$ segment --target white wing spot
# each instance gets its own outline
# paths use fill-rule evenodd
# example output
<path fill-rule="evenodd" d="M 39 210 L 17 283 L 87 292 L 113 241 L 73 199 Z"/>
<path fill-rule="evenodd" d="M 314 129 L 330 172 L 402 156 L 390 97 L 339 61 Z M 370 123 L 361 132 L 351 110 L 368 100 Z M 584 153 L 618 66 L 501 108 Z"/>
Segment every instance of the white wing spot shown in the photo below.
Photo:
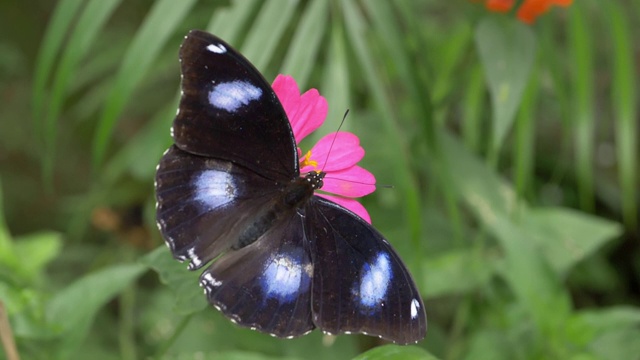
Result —
<path fill-rule="evenodd" d="M 262 95 L 262 90 L 258 87 L 246 81 L 234 80 L 236 81 L 227 82 L 218 84 L 211 89 L 208 95 L 208 99 L 211 106 L 218 109 L 222 109 L 232 113 L 243 106 L 247 105 L 252 101 L 258 100 Z"/>
<path fill-rule="evenodd" d="M 379 253 L 373 263 L 364 265 L 358 290 L 361 300 L 361 304 L 367 307 L 373 307 L 378 306 L 380 302 L 384 299 L 393 276 L 388 255 L 385 253 Z"/>
<path fill-rule="evenodd" d="M 205 170 L 199 174 L 195 180 L 195 185 L 196 189 L 194 198 L 209 209 L 215 209 L 221 207 L 230 202 L 235 198 L 236 189 L 236 185 L 233 178 L 228 172 L 216 170 Z"/>
<path fill-rule="evenodd" d="M 272 258 L 265 266 L 261 280 L 262 286 L 266 293 L 267 297 L 280 299 L 278 300 L 282 302 L 289 302 L 295 300 L 300 290 L 305 289 L 309 286 L 309 275 L 306 268 L 306 264 L 300 263 L 299 254 L 295 253 L 289 254 L 280 254 L 276 257 Z"/>
<path fill-rule="evenodd" d="M 195 247 L 191 247 L 193 248 L 188 249 L 187 253 L 189 258 L 191 259 L 189 266 L 190 269 L 199 267 L 202 263 L 201 259 L 195 254 Z"/>
<path fill-rule="evenodd" d="M 216 279 L 208 272 L 207 272 L 203 274 L 203 279 L 209 284 L 215 287 L 218 287 L 222 285 L 222 281 Z"/>
<path fill-rule="evenodd" d="M 412 299 L 411 304 L 411 309 L 410 307 L 411 313 L 411 317 L 412 319 L 416 319 L 418 315 L 418 311 L 420 308 L 420 304 L 418 300 L 416 299 Z"/>
<path fill-rule="evenodd" d="M 211 44 L 206 47 L 207 50 L 212 52 L 214 53 L 221 54 L 226 53 L 227 50 L 225 46 L 221 44 Z"/>

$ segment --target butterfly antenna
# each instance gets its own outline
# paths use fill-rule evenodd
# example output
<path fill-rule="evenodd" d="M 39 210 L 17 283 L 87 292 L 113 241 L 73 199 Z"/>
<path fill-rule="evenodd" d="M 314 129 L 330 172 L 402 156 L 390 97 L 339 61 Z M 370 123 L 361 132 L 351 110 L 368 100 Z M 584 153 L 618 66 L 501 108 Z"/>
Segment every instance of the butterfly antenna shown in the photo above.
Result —
<path fill-rule="evenodd" d="M 349 112 L 349 109 L 347 109 L 339 126 L 332 140 L 329 150 L 328 150 L 324 165 L 321 171 L 324 171 L 324 167 L 325 167 L 328 161 L 331 152 L 337 137 L 338 133 L 342 127 L 344 123 Z"/>

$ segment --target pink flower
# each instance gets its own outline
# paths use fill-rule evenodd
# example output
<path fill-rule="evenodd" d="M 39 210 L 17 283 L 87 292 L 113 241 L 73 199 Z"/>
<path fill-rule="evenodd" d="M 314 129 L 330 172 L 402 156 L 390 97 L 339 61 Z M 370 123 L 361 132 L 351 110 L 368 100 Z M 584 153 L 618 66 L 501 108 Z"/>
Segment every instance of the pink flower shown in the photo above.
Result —
<path fill-rule="evenodd" d="M 356 164 L 363 158 L 365 151 L 359 144 L 359 140 L 356 135 L 346 132 L 329 133 L 318 141 L 311 149 L 303 155 L 299 147 L 298 152 L 300 160 L 300 171 L 303 175 L 311 171 L 325 171 L 325 175 L 323 188 L 315 194 L 330 200 L 354 212 L 369 223 L 371 223 L 370 217 L 364 206 L 354 199 L 372 193 L 375 189 L 375 177 L 368 171 Z M 297 145 L 305 137 L 320 127 L 326 118 L 328 106 L 326 101 L 316 89 L 311 89 L 301 95 L 297 84 L 291 76 L 278 75 L 272 85 L 273 89 L 278 97 L 290 121 Z"/>

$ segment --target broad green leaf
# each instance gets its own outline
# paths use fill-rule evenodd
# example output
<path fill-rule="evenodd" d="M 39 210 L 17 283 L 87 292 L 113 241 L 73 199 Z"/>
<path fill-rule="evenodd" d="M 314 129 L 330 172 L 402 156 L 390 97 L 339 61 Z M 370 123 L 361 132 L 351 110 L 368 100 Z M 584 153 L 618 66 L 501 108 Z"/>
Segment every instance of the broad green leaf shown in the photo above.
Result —
<path fill-rule="evenodd" d="M 620 224 L 588 214 L 567 208 L 534 208 L 527 211 L 526 216 L 522 217 L 523 225 L 532 236 L 535 242 L 541 246 L 545 256 L 558 273 L 564 274 L 572 268 L 575 264 L 588 256 L 609 241 L 620 235 L 622 231 Z"/>
<path fill-rule="evenodd" d="M 631 327 L 640 325 L 640 308 L 628 306 L 612 306 L 604 309 L 584 310 L 576 314 L 576 317 L 581 319 L 585 324 L 593 328 L 598 332 L 605 332 L 610 329 L 617 328 Z"/>
<path fill-rule="evenodd" d="M 374 348 L 353 358 L 355 360 L 375 360 L 379 359 L 402 360 L 437 360 L 437 358 L 421 348 L 416 346 L 385 345 Z"/>
<path fill-rule="evenodd" d="M 589 346 L 590 351 L 593 355 L 595 359 L 620 360 L 625 360 L 633 358 L 634 354 L 640 354 L 640 343 L 638 340 L 640 337 L 640 331 L 637 327 L 632 327 L 617 329 L 613 329 L 596 338 Z"/>
<path fill-rule="evenodd" d="M 28 280 L 32 280 L 40 274 L 46 265 L 58 255 L 62 247 L 62 239 L 61 234 L 53 232 L 41 232 L 23 236 L 16 238 L 15 245 L 15 254 L 17 259 L 21 259 L 19 263 L 20 267 L 16 269 Z"/>
<path fill-rule="evenodd" d="M 59 349 L 61 357 L 67 356 L 74 351 L 83 339 L 87 336 L 87 332 L 97 312 L 110 300 L 129 286 L 145 271 L 147 267 L 137 265 L 116 265 L 84 276 L 57 293 L 48 303 L 46 313 L 50 326 L 61 337 L 61 344 Z"/>
<path fill-rule="evenodd" d="M 512 124 L 530 74 L 535 57 L 536 47 L 536 39 L 529 27 L 514 19 L 499 21 L 492 17 L 482 20 L 476 30 L 475 38 L 481 62 L 484 68 L 492 101 L 493 117 L 492 135 L 490 149 L 490 158 L 496 157 Z"/>
<path fill-rule="evenodd" d="M 47 315 L 52 325 L 62 333 L 75 331 L 79 326 L 88 325 L 95 314 L 104 304 L 120 292 L 145 271 L 145 267 L 141 265 L 118 265 L 83 276 L 55 295 L 47 305 Z"/>
<path fill-rule="evenodd" d="M 186 315 L 199 311 L 207 307 L 208 304 L 202 290 L 199 286 L 199 277 L 200 273 L 197 271 L 188 271 L 185 265 L 172 258 L 169 251 L 165 246 L 161 246 L 149 253 L 142 259 L 142 263 L 149 266 L 159 274 L 161 281 L 169 287 L 176 296 L 176 301 L 174 311 L 179 314 Z"/>
<path fill-rule="evenodd" d="M 514 348 L 512 344 L 507 337 L 503 333 L 491 330 L 483 329 L 471 335 L 469 347 L 463 360 L 484 360 L 488 359 L 495 360 L 505 360 L 520 359 L 517 356 L 518 350 Z"/>
<path fill-rule="evenodd" d="M 461 294 L 461 295 L 485 285 L 487 285 L 494 272 L 494 267 L 490 264 L 496 259 L 491 259 L 486 255 L 477 254 L 477 251 L 464 249 L 465 250 L 452 250 L 437 256 L 430 257 L 428 261 L 425 261 L 422 268 L 423 272 L 423 285 L 419 288 L 423 289 L 423 293 L 426 298 L 446 295 Z"/>
<path fill-rule="evenodd" d="M 271 356 L 264 354 L 256 352 L 238 351 L 229 351 L 231 352 L 215 353 L 211 353 L 210 356 L 204 356 L 203 360 L 209 359 L 214 360 L 277 360 L 303 360 L 299 357 L 289 357 Z"/>
<path fill-rule="evenodd" d="M 527 216 L 527 210 L 524 204 L 517 204 L 513 188 L 468 151 L 463 145 L 445 132 L 441 132 L 443 152 L 448 158 L 447 162 L 453 174 L 469 174 L 465 176 L 452 177 L 454 185 L 478 220 L 495 236 L 505 253 L 504 265 L 501 272 L 518 299 L 533 317 L 542 332 L 553 331 L 568 313 L 570 308 L 568 294 L 563 288 L 558 277 L 552 270 L 547 260 L 535 242 L 532 233 L 517 219 Z M 555 308 L 554 314 L 549 313 L 548 308 Z"/>
<path fill-rule="evenodd" d="M 636 341 L 640 336 L 640 309 L 628 306 L 615 306 L 607 308 L 581 311 L 573 316 L 567 324 L 567 338 L 582 346 L 599 359 L 628 359 L 631 354 L 640 354 L 640 342 Z"/>

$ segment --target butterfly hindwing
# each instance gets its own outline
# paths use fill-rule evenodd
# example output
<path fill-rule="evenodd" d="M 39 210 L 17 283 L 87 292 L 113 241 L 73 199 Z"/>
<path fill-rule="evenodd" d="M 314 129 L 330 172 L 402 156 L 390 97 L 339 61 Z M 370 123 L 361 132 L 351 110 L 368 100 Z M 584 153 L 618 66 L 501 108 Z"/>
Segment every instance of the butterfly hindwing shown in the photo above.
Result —
<path fill-rule="evenodd" d="M 213 263 L 201 276 L 201 283 L 210 302 L 234 322 L 242 326 L 249 327 L 280 337 L 296 337 L 311 331 L 314 327 L 311 317 L 311 278 L 313 274 L 313 268 L 308 250 L 308 243 L 302 232 L 302 219 L 296 215 L 288 214 L 255 242 L 243 248 L 228 254 Z"/>
<path fill-rule="evenodd" d="M 248 60 L 219 38 L 205 32 L 193 30 L 186 37 L 180 49 L 180 58 L 182 74 L 182 95 L 178 113 L 175 118 L 172 130 L 174 139 L 179 148 L 190 153 L 227 160 L 246 167 L 270 179 L 288 181 L 299 174 L 297 152 L 290 124 L 278 99 L 270 85 Z"/>
<path fill-rule="evenodd" d="M 365 333 L 403 344 L 414 343 L 425 336 L 427 324 L 424 308 L 420 295 L 408 271 L 394 250 L 384 237 L 369 224 L 353 213 L 330 201 L 314 195 L 306 206 L 306 233 L 311 242 L 311 251 L 314 267 L 312 303 L 313 320 L 317 327 L 328 333 Z"/>

